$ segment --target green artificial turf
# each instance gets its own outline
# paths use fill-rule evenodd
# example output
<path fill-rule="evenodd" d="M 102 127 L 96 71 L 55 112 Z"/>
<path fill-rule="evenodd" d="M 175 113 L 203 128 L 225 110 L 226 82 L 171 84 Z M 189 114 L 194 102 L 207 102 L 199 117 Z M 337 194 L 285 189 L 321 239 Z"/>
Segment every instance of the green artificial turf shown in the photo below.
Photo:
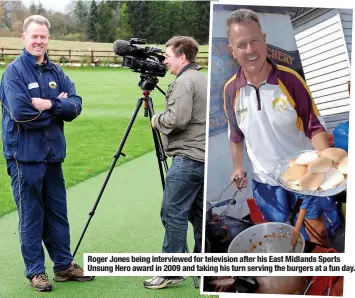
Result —
<path fill-rule="evenodd" d="M 164 230 L 160 220 L 160 209 L 162 197 L 162 191 L 158 167 L 155 152 L 151 152 L 121 166 L 114 169 L 105 191 L 93 217 L 75 258 L 80 265 L 83 261 L 83 253 L 157 253 L 161 251 Z M 23 274 L 24 268 L 19 242 L 17 228 L 17 213 L 13 212 L 0 218 L 0 254 L 1 258 L 0 275 L 0 297 L 37 297 L 41 294 L 56 297 L 163 297 L 200 297 L 200 290 L 194 288 L 192 276 L 182 283 L 160 290 L 148 290 L 143 287 L 143 280 L 147 277 L 97 277 L 94 281 L 85 283 L 72 282 L 66 283 L 53 283 L 55 289 L 50 293 L 36 293 L 29 285 Z M 89 218 L 88 213 L 93 207 L 106 176 L 105 172 L 96 177 L 91 178 L 68 189 L 68 206 L 71 235 L 72 250 L 73 252 L 86 223 Z M 47 272 L 51 280 L 53 276 L 51 260 L 47 257 L 46 262 Z M 191 226 L 189 226 L 189 242 L 190 250 L 193 250 L 193 238 Z"/>

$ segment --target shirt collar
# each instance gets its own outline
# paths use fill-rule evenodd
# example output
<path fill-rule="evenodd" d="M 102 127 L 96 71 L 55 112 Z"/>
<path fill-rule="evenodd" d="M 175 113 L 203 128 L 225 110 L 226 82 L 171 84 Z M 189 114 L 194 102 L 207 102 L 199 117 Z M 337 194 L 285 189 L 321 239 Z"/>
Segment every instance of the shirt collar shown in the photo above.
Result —
<path fill-rule="evenodd" d="M 191 68 L 198 70 L 202 69 L 196 65 L 198 64 L 192 63 L 188 63 L 190 64 L 185 65 L 180 71 L 177 76 L 178 77 L 187 70 Z"/>
<path fill-rule="evenodd" d="M 266 59 L 269 64 L 271 64 L 272 68 L 266 81 L 266 83 L 274 85 L 278 85 L 278 70 L 276 65 L 273 61 L 268 58 Z M 242 67 L 240 67 L 237 73 L 236 84 L 237 82 L 238 89 L 243 87 L 247 85 L 248 83 L 243 70 Z"/>
<path fill-rule="evenodd" d="M 34 67 L 38 67 L 37 64 L 37 56 L 35 56 L 31 54 L 25 49 L 23 49 L 22 55 L 30 65 Z M 44 68 L 51 69 L 51 62 L 48 57 L 47 52 L 45 52 L 44 57 L 44 59 L 41 65 L 38 66 L 42 66 Z"/>

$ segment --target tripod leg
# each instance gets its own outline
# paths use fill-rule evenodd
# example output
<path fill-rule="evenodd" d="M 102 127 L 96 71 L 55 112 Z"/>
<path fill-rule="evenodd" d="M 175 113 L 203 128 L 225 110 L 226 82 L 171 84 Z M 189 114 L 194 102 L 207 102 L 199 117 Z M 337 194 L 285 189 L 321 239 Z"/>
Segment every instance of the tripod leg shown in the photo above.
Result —
<path fill-rule="evenodd" d="M 198 281 L 196 276 L 193 276 L 194 287 L 197 289 L 198 287 L 199 289 Z M 189 249 L 187 243 L 186 244 L 186 253 L 189 253 Z"/>
<path fill-rule="evenodd" d="M 127 139 L 134 122 L 141 106 L 143 101 L 143 98 L 139 98 L 141 99 L 138 99 L 136 107 L 130 120 L 125 132 L 118 149 L 115 155 L 114 154 L 114 159 L 109 170 L 96 201 L 92 209 L 89 214 L 89 218 L 86 224 L 81 236 L 75 249 L 73 255 L 74 258 L 76 254 L 84 236 L 93 216 L 105 189 L 109 180 L 116 163 L 120 156 L 125 156 L 125 155 L 122 151 L 124 145 Z"/>
<path fill-rule="evenodd" d="M 161 166 L 162 162 L 166 173 L 168 171 L 168 167 L 166 159 L 167 159 L 166 155 L 165 155 L 162 142 L 161 137 L 158 131 L 152 128 L 152 132 L 156 151 L 158 161 L 162 179 L 163 189 L 165 188 L 165 182 L 163 182 L 162 165 Z M 153 105 L 151 97 L 147 97 L 147 103 L 149 115 L 150 120 L 153 117 L 154 113 Z"/>
<path fill-rule="evenodd" d="M 160 150 L 160 146 L 157 135 L 160 137 L 158 130 L 152 129 L 153 138 L 158 162 L 159 169 L 161 180 L 163 191 L 165 188 L 165 178 L 162 165 L 162 162 L 166 162 L 164 164 L 165 174 L 168 170 L 168 168 L 165 158 L 163 161 L 162 158 L 162 154 L 165 154 Z"/>

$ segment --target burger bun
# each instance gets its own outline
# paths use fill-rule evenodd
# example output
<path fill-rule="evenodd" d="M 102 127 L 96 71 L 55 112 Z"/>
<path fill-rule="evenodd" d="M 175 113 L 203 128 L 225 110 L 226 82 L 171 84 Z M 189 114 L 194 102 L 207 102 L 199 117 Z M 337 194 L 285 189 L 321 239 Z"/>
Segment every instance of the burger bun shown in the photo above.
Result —
<path fill-rule="evenodd" d="M 343 174 L 348 174 L 348 156 L 345 157 L 341 160 L 339 162 L 337 166 L 337 169 Z"/>
<path fill-rule="evenodd" d="M 317 190 L 319 186 L 320 186 L 324 179 L 325 174 L 323 173 L 307 173 L 300 179 L 299 188 L 300 190 L 307 191 L 312 191 Z"/>
<path fill-rule="evenodd" d="M 321 156 L 332 160 L 333 162 L 337 163 L 349 154 L 343 149 L 339 148 L 328 148 L 320 152 Z"/>
<path fill-rule="evenodd" d="M 296 164 L 299 165 L 306 165 L 310 164 L 313 160 L 317 159 L 320 156 L 315 152 L 305 152 L 301 154 L 300 154 L 295 161 Z"/>
<path fill-rule="evenodd" d="M 319 187 L 322 190 L 328 190 L 332 189 L 336 187 L 340 184 L 345 180 L 344 175 L 336 169 L 334 168 L 330 168 L 325 174 L 324 179 L 322 182 Z"/>
<path fill-rule="evenodd" d="M 331 168 L 333 164 L 332 160 L 329 159 L 324 157 L 320 157 L 315 159 L 310 163 L 309 163 L 307 168 L 309 173 L 323 173 L 327 171 Z"/>
<path fill-rule="evenodd" d="M 292 166 L 287 168 L 283 174 L 282 179 L 289 184 L 299 184 L 300 180 L 307 172 L 307 168 L 306 166 L 294 165 Z"/>

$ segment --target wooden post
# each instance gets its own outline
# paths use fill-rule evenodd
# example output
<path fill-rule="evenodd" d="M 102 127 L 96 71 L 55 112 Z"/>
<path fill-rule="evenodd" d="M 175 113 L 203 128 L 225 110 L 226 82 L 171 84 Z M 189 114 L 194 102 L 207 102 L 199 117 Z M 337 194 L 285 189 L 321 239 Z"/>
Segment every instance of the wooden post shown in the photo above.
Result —
<path fill-rule="evenodd" d="M 69 61 L 71 64 L 71 49 L 69 49 Z"/>
<path fill-rule="evenodd" d="M 96 63 L 94 61 L 94 54 L 92 49 L 91 52 L 91 59 L 92 63 Z"/>

